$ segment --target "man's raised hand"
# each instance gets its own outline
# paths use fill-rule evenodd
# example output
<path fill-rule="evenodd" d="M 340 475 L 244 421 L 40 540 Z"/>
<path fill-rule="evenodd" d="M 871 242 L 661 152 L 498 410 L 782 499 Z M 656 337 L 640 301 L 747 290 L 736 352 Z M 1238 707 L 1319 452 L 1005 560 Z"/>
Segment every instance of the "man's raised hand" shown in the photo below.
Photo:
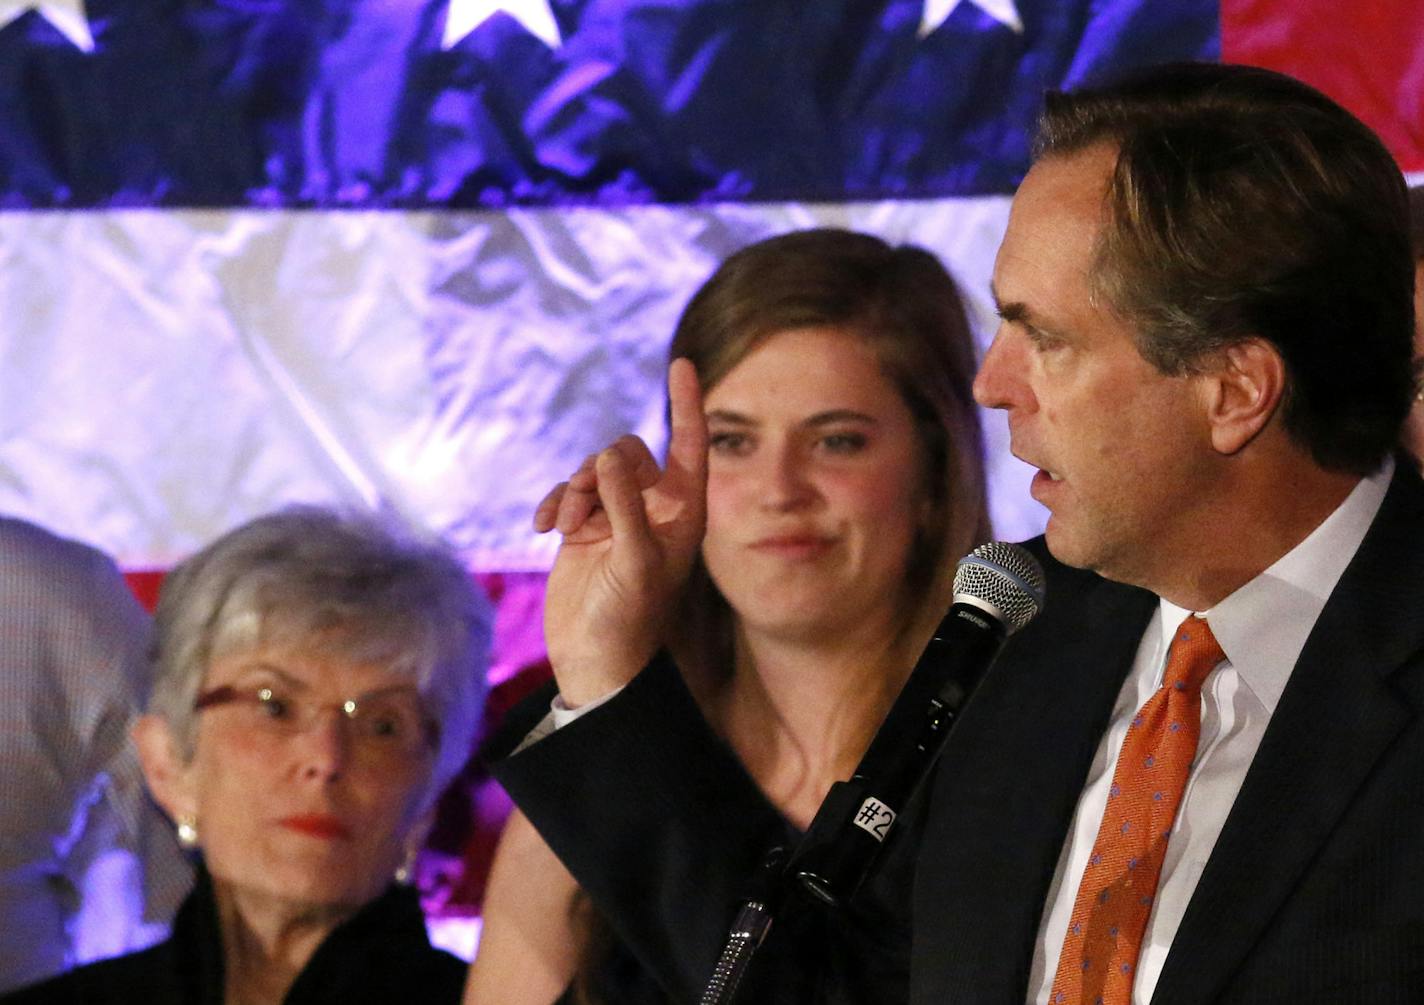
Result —
<path fill-rule="evenodd" d="M 569 480 L 555 487 L 537 507 L 533 525 L 538 532 L 557 529 L 564 537 L 549 579 L 545 607 L 545 641 L 564 702 L 572 708 L 596 699 L 629 682 L 662 643 L 666 621 L 687 578 L 704 533 L 706 514 L 707 429 L 696 372 L 689 361 L 679 358 L 669 367 L 670 436 L 666 467 L 660 467 L 643 441 L 626 435 L 585 461 Z"/>

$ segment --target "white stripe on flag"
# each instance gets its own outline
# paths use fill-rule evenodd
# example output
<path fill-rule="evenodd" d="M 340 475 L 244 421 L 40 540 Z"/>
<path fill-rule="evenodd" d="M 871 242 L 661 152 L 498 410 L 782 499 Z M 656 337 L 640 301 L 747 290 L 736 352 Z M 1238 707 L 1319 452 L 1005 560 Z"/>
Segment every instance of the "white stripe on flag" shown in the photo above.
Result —
<path fill-rule="evenodd" d="M 0 338 L 0 508 L 105 548 L 129 568 L 167 565 L 248 517 L 295 500 L 390 506 L 450 539 L 476 568 L 510 570 L 546 568 L 556 542 L 528 531 L 533 504 L 589 451 L 628 429 L 662 442 L 661 380 L 667 339 L 685 299 L 729 251 L 772 233 L 814 225 L 844 225 L 923 245 L 942 255 L 965 289 L 982 340 L 993 334 L 987 280 L 1007 216 L 1007 198 L 815 205 L 775 204 L 463 212 L 123 211 L 0 213 L 0 301 L 7 324 Z M 1027 537 L 1042 528 L 1043 513 L 1027 496 L 1028 469 L 1008 456 L 1002 418 L 987 418 L 995 519 L 1000 537 Z"/>

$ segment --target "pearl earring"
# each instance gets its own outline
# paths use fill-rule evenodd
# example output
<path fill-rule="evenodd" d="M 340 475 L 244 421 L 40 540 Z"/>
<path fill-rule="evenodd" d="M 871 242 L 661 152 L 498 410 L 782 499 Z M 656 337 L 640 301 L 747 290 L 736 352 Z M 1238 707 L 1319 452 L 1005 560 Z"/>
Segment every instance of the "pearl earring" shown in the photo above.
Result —
<path fill-rule="evenodd" d="M 185 850 L 192 851 L 198 847 L 199 837 L 195 817 L 184 815 L 176 821 L 176 832 L 179 845 Z"/>
<path fill-rule="evenodd" d="M 408 846 L 403 860 L 394 873 L 395 882 L 402 885 L 411 885 L 415 882 L 416 864 L 420 849 L 418 845 Z"/>

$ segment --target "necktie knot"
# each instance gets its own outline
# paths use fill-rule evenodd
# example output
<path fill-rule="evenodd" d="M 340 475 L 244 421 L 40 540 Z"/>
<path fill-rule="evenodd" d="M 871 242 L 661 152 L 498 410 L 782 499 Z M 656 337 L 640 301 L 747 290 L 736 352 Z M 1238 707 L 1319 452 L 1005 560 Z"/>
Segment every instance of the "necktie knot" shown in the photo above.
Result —
<path fill-rule="evenodd" d="M 1206 677 L 1212 669 L 1225 659 L 1225 654 L 1212 632 L 1206 619 L 1188 615 L 1174 634 L 1163 679 L 1163 685 L 1181 691 L 1199 691 Z"/>

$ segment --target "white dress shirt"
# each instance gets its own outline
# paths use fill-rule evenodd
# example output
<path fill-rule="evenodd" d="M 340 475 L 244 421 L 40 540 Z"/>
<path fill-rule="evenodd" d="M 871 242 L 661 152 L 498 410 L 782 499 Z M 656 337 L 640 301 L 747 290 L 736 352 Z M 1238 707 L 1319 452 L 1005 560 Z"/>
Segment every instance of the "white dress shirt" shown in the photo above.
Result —
<path fill-rule="evenodd" d="M 1391 460 L 1378 474 L 1362 480 L 1344 501 L 1319 527 L 1278 561 L 1205 613 L 1226 656 L 1203 685 L 1201 730 L 1197 751 L 1169 840 L 1155 904 L 1144 935 L 1133 991 L 1133 1005 L 1149 1003 L 1179 924 L 1297 660 L 1324 605 L 1359 546 L 1384 497 L 1394 466 Z M 1096 839 L 1118 755 L 1132 717 L 1161 685 L 1169 644 L 1182 620 L 1192 613 L 1161 599 L 1139 645 L 1134 665 L 1117 698 L 1107 730 L 1097 750 L 1048 893 L 1035 950 L 1029 985 L 1031 1003 L 1047 1004 L 1081 877 Z"/>

